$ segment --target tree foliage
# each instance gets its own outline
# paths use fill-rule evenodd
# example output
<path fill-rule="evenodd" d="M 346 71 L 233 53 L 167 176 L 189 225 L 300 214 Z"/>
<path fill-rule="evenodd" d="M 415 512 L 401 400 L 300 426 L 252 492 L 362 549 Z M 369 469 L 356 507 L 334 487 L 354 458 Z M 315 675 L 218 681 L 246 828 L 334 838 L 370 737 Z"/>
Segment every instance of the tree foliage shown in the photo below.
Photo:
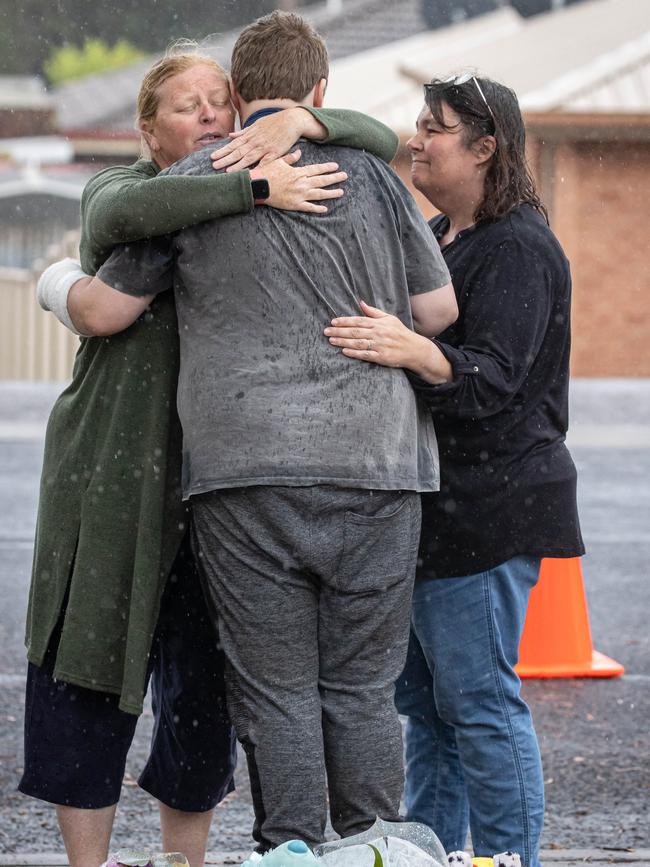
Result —
<path fill-rule="evenodd" d="M 46 61 L 56 49 L 67 45 L 81 47 L 90 40 L 99 39 L 112 47 L 122 39 L 144 52 L 161 53 L 169 43 L 181 37 L 202 38 L 210 34 L 226 32 L 276 8 L 284 5 L 282 0 L 185 0 L 147 0 L 136 4 L 131 0 L 103 0 L 99 2 L 84 0 L 0 0 L 0 49 L 3 71 L 8 73 L 41 74 Z M 314 0 L 301 0 L 301 5 Z"/>
<path fill-rule="evenodd" d="M 142 56 L 143 52 L 136 48 L 125 40 L 120 40 L 112 48 L 101 39 L 93 38 L 87 40 L 81 48 L 71 45 L 67 45 L 55 49 L 44 64 L 44 71 L 51 83 L 56 84 L 83 77 L 87 75 L 125 66 Z"/>

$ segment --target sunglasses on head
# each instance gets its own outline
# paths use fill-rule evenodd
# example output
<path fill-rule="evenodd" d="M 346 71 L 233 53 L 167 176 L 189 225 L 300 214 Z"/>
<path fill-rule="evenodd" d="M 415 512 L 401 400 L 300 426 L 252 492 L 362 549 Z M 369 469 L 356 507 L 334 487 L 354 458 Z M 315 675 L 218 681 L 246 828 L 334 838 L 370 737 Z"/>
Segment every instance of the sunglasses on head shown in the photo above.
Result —
<path fill-rule="evenodd" d="M 453 75 L 446 79 L 442 80 L 441 84 L 453 86 L 459 86 L 467 83 L 471 81 L 476 88 L 492 119 L 493 123 L 496 125 L 494 114 L 476 77 L 476 76 L 470 73 L 463 73 L 458 75 Z M 425 91 L 433 89 L 436 85 L 424 84 Z"/>

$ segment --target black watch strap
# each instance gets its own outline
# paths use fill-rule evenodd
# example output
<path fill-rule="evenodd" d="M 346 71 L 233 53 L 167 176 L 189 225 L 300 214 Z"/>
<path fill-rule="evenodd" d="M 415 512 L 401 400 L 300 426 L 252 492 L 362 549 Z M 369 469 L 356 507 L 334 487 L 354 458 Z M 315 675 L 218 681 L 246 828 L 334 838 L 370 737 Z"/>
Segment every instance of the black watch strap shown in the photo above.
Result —
<path fill-rule="evenodd" d="M 256 201 L 263 201 L 269 198 L 270 194 L 270 188 L 268 180 L 264 178 L 251 180 L 251 186 L 253 198 Z"/>

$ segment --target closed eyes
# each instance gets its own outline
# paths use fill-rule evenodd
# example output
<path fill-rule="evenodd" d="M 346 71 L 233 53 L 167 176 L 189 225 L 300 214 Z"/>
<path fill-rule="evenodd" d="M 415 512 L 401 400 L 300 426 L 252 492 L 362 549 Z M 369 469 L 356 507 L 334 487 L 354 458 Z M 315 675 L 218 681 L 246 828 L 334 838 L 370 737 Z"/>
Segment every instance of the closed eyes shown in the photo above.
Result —
<path fill-rule="evenodd" d="M 211 106 L 214 108 L 222 108 L 227 107 L 230 101 L 229 98 L 221 97 L 211 97 L 209 101 Z M 199 106 L 198 102 L 195 101 L 191 103 L 180 104 L 176 106 L 175 111 L 182 112 L 190 112 L 196 110 Z"/>

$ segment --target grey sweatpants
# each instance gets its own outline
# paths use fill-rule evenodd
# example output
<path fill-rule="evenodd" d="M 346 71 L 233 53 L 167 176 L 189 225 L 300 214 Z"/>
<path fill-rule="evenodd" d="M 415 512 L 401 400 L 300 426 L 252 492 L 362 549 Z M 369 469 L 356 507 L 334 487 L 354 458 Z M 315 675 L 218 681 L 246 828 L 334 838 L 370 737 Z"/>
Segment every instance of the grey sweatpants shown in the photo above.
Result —
<path fill-rule="evenodd" d="M 420 527 L 419 494 L 314 486 L 310 487 L 254 487 L 225 490 L 192 497 L 196 550 L 218 615 L 220 636 L 228 663 L 228 703 L 233 724 L 247 754 L 255 812 L 254 836 L 261 851 L 296 837 L 312 845 L 322 841 L 326 822 L 328 789 L 332 826 L 343 837 L 369 828 L 376 816 L 396 821 L 403 782 L 401 730 L 394 704 L 394 683 L 404 665 L 408 641 L 411 599 Z"/>

